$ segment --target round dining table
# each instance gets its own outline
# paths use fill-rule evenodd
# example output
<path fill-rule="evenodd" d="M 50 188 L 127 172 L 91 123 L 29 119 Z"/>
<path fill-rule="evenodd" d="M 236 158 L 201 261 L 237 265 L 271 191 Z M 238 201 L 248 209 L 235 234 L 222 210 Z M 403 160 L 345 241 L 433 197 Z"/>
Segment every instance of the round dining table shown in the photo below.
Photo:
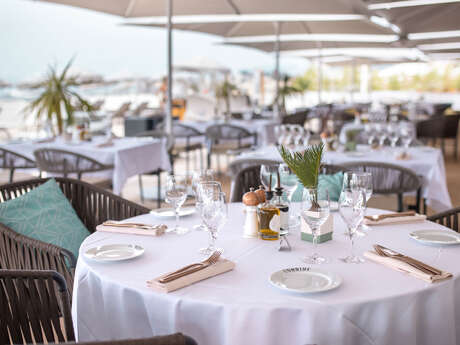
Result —
<path fill-rule="evenodd" d="M 271 285 L 269 278 L 273 272 L 287 268 L 306 267 L 300 258 L 312 252 L 313 244 L 301 240 L 299 232 L 292 231 L 288 236 L 292 251 L 278 251 L 279 242 L 243 238 L 244 207 L 241 203 L 229 204 L 229 221 L 220 229 L 217 245 L 224 249 L 224 257 L 236 263 L 233 270 L 169 293 L 158 292 L 149 288 L 146 282 L 163 274 L 204 259 L 197 251 L 208 244 L 208 233 L 191 229 L 200 221 L 197 214 L 181 217 L 180 222 L 192 230 L 186 234 L 167 233 L 161 236 L 150 236 L 112 233 L 98 231 L 88 237 L 81 246 L 75 274 L 72 309 L 74 326 L 79 341 L 126 339 L 181 332 L 192 337 L 201 345 L 274 344 L 301 345 L 310 344 L 333 345 L 386 344 L 425 345 L 459 344 L 460 340 L 460 245 L 434 246 L 421 244 L 408 236 L 412 231 L 436 229 L 452 231 L 442 226 L 428 221 L 401 224 L 371 226 L 366 235 L 355 240 L 355 252 L 361 255 L 377 243 L 453 274 L 452 278 L 437 283 L 429 283 L 369 260 L 359 264 L 348 264 L 338 260 L 350 253 L 350 239 L 345 234 L 345 224 L 337 212 L 333 212 L 333 239 L 318 245 L 318 253 L 330 259 L 330 263 L 312 267 L 339 275 L 343 284 L 327 292 L 305 294 L 288 292 Z M 145 248 L 144 254 L 131 260 L 103 263 L 86 258 L 84 254 L 88 249 L 106 244 L 135 244 Z M 132 218 L 143 223 L 173 225 L 174 219 L 158 219 L 152 213 Z M 386 211 L 369 209 L 367 214 L 378 214 Z"/>

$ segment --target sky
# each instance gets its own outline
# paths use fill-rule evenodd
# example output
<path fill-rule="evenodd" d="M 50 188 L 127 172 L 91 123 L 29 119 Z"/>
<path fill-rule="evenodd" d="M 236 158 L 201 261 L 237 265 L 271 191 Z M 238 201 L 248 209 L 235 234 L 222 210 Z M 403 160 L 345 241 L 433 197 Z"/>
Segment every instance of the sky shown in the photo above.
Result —
<path fill-rule="evenodd" d="M 145 28 L 121 26 L 122 18 L 71 7 L 29 0 L 0 0 L 0 80 L 13 83 L 37 80 L 45 74 L 48 65 L 55 64 L 62 67 L 74 56 L 74 70 L 82 73 L 101 74 L 108 78 L 135 76 L 159 77 L 166 74 L 166 32 L 162 29 Z M 204 34 L 176 31 L 173 34 L 173 63 L 184 64 L 191 60 L 203 57 L 213 60 L 233 70 L 260 70 L 271 71 L 274 65 L 274 55 L 246 48 L 217 45 L 221 38 Z M 307 60 L 300 58 L 281 58 L 281 71 L 291 75 L 300 74 L 308 68 Z"/>

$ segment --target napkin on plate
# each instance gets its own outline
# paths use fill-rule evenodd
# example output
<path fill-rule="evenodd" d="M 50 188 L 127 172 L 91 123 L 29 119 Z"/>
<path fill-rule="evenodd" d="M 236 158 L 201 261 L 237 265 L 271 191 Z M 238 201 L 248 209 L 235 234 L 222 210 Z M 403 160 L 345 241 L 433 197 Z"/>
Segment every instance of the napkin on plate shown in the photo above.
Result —
<path fill-rule="evenodd" d="M 98 231 L 118 233 L 129 234 L 141 235 L 150 236 L 159 236 L 164 234 L 167 226 L 162 224 L 155 226 L 145 224 L 146 228 L 144 228 L 135 225 L 131 226 L 110 226 L 104 223 L 97 226 L 96 229 Z M 123 223 L 116 223 L 123 225 Z"/>
<path fill-rule="evenodd" d="M 425 272 L 403 261 L 394 258 L 381 256 L 373 251 L 368 251 L 364 253 L 364 257 L 370 260 L 384 265 L 394 269 L 430 283 L 441 281 L 452 277 L 452 274 L 441 270 L 442 273 L 438 275 L 425 273 Z"/>
<path fill-rule="evenodd" d="M 151 280 L 147 282 L 147 286 L 152 289 L 159 292 L 168 293 L 182 288 L 188 286 L 197 282 L 226 272 L 234 269 L 235 263 L 229 260 L 220 258 L 216 263 L 209 266 L 203 269 L 186 275 L 166 283 L 160 283 L 159 280 L 172 272 L 167 273 Z"/>
<path fill-rule="evenodd" d="M 391 213 L 389 214 L 375 215 L 380 218 L 373 219 L 375 216 L 370 215 L 364 217 L 363 223 L 367 225 L 378 225 L 399 224 L 417 222 L 426 220 L 426 215 L 421 215 L 414 212 L 403 212 L 399 213 Z"/>

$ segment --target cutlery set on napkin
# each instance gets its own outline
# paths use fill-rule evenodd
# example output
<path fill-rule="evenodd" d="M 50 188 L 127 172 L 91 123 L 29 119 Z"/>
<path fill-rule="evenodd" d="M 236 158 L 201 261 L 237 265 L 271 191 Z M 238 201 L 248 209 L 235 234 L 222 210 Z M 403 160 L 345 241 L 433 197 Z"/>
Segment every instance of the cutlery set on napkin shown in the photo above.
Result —
<path fill-rule="evenodd" d="M 128 222 L 121 222 L 109 220 L 97 226 L 96 229 L 98 231 L 112 232 L 116 233 L 133 234 L 151 236 L 160 236 L 164 234 L 167 228 L 166 224 L 152 225 L 142 223 Z"/>
<path fill-rule="evenodd" d="M 226 272 L 231 270 L 235 267 L 235 263 L 229 260 L 220 258 L 222 251 L 216 250 L 209 258 L 201 262 L 192 264 L 172 272 L 170 272 L 154 279 L 147 281 L 147 286 L 159 292 L 163 292 L 168 293 L 190 285 L 194 283 Z"/>
<path fill-rule="evenodd" d="M 392 250 L 380 245 L 374 245 L 374 251 L 368 251 L 364 253 L 365 257 L 370 260 L 384 265 L 415 277 L 431 283 L 441 281 L 452 277 L 452 274 L 433 267 L 420 261 Z"/>
<path fill-rule="evenodd" d="M 365 215 L 363 223 L 367 225 L 379 225 L 400 224 L 418 222 L 426 220 L 426 216 L 424 215 L 416 214 L 415 211 L 408 211 L 406 212 L 392 213 L 376 215 L 366 216 Z"/>

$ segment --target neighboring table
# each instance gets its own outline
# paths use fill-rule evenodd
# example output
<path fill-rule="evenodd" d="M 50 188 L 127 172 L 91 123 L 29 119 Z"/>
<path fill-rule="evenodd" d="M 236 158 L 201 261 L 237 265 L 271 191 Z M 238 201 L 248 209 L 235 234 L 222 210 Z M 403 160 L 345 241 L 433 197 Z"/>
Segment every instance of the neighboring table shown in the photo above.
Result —
<path fill-rule="evenodd" d="M 180 331 L 195 338 L 200 345 L 271 344 L 372 345 L 402 344 L 409 345 L 456 344 L 456 339 L 460 339 L 460 246 L 434 247 L 421 245 L 407 236 L 412 231 L 422 229 L 446 229 L 439 225 L 429 222 L 372 227 L 368 236 L 355 240 L 356 252 L 361 254 L 377 243 L 411 256 L 454 274 L 454 278 L 438 283 L 430 284 L 373 262 L 356 265 L 344 263 L 336 259 L 348 255 L 350 248 L 349 238 L 343 235 L 345 226 L 338 213 L 334 213 L 334 240 L 318 245 L 319 252 L 332 259 L 330 264 L 314 267 L 340 274 L 344 283 L 338 288 L 325 293 L 308 295 L 288 293 L 272 287 L 268 281 L 270 274 L 280 269 L 303 266 L 299 258 L 312 250 L 312 244 L 300 240 L 297 232 L 289 236 L 293 252 L 280 252 L 276 250 L 278 243 L 259 240 L 242 238 L 244 218 L 242 204 L 230 204 L 229 221 L 219 233 L 218 245 L 225 249 L 224 255 L 236 263 L 234 270 L 167 294 L 158 293 L 146 287 L 146 281 L 165 273 L 203 259 L 196 251 L 207 244 L 208 236 L 206 232 L 192 231 L 185 235 L 166 234 L 160 237 L 139 236 L 98 232 L 88 237 L 82 245 L 75 275 L 73 303 L 73 318 L 79 341 L 137 338 Z M 114 243 L 137 244 L 145 248 L 144 256 L 129 261 L 106 264 L 96 263 L 85 259 L 83 253 L 91 247 Z M 164 221 L 149 215 L 134 218 L 142 222 L 157 224 Z M 200 221 L 195 215 L 181 219 L 182 224 L 191 227 Z"/>
<path fill-rule="evenodd" d="M 327 164 L 334 164 L 339 165 L 344 163 L 365 161 L 390 163 L 413 170 L 416 174 L 423 177 L 423 181 L 422 196 L 427 199 L 427 204 L 436 211 L 443 211 L 452 208 L 451 200 L 448 191 L 446 179 L 446 174 L 443 155 L 440 149 L 428 147 L 411 147 L 409 150 L 410 158 L 406 160 L 399 160 L 391 149 L 387 148 L 382 150 L 372 150 L 366 145 L 358 145 L 358 152 L 325 152 L 323 162 Z M 282 161 L 276 147 L 269 146 L 249 153 L 245 153 L 237 157 L 232 163 L 236 163 L 241 159 L 268 159 Z"/>
<path fill-rule="evenodd" d="M 149 138 L 129 138 L 113 139 L 113 146 L 102 147 L 98 147 L 98 143 L 102 143 L 106 140 L 102 137 L 96 137 L 92 142 L 69 143 L 57 138 L 54 142 L 40 143 L 36 141 L 31 141 L 0 145 L 2 147 L 25 156 L 35 161 L 33 152 L 40 148 L 49 148 L 66 150 L 82 154 L 92 158 L 102 163 L 114 165 L 113 171 L 97 173 L 98 176 L 108 176 L 112 178 L 113 190 L 114 194 L 120 194 L 125 183 L 128 178 L 139 174 L 161 169 L 168 171 L 171 169 L 165 142 L 161 140 Z M 85 177 L 93 175 L 88 173 Z"/>

